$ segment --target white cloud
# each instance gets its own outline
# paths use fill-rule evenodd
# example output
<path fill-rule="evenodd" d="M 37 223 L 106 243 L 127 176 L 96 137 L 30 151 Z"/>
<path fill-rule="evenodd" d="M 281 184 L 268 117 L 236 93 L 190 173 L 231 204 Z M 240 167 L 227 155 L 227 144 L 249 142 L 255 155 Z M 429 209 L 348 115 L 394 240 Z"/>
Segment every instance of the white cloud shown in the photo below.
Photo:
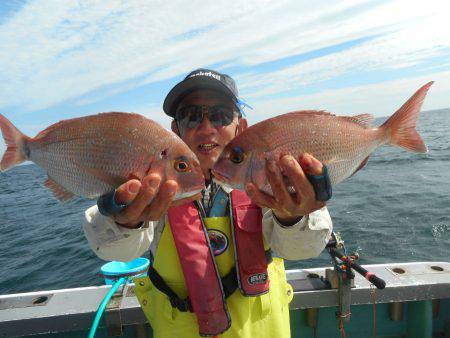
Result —
<path fill-rule="evenodd" d="M 380 70 L 393 70 L 408 67 L 438 56 L 450 55 L 450 35 L 441 32 L 449 31 L 447 21 L 439 21 L 437 17 L 433 16 L 402 28 L 395 32 L 375 38 L 350 49 L 298 63 L 277 71 L 262 74 L 247 74 L 238 78 L 244 93 L 246 97 L 253 98 L 272 95 L 294 89 L 299 89 L 352 72 L 362 72 Z M 430 27 L 424 31 L 423 27 Z"/>
<path fill-rule="evenodd" d="M 45 108 L 99 89 L 115 85 L 114 89 L 102 95 L 109 95 L 148 83 L 180 75 L 195 67 L 223 63 L 241 66 L 254 65 L 378 34 L 384 35 L 355 48 L 289 67 L 283 71 L 292 75 L 287 84 L 282 71 L 269 74 L 248 74 L 238 77 L 244 93 L 254 97 L 269 95 L 337 76 L 346 72 L 370 68 L 377 69 L 403 67 L 437 55 L 450 46 L 449 24 L 446 16 L 448 6 L 445 1 L 422 2 L 418 1 L 315 1 L 235 1 L 232 6 L 225 0 L 214 2 L 177 0 L 163 3 L 154 1 L 105 1 L 63 2 L 56 0 L 36 0 L 28 4 L 0 26 L 0 84 L 0 107 L 17 106 L 30 110 Z M 141 80 L 129 83 L 137 77 Z"/>
<path fill-rule="evenodd" d="M 450 71 L 446 71 L 412 78 L 389 81 L 374 84 L 357 86 L 340 89 L 328 90 L 322 91 L 314 94 L 271 100 L 259 101 L 254 106 L 254 111 L 250 111 L 247 115 L 250 123 L 252 124 L 270 117 L 291 111 L 308 109 L 325 110 L 332 112 L 339 115 L 346 115 L 348 116 L 367 113 L 371 114 L 377 117 L 392 115 L 417 90 L 423 85 L 431 81 L 435 81 L 428 94 L 424 102 L 422 110 L 430 110 L 444 108 L 448 107 L 448 94 L 450 86 Z"/>

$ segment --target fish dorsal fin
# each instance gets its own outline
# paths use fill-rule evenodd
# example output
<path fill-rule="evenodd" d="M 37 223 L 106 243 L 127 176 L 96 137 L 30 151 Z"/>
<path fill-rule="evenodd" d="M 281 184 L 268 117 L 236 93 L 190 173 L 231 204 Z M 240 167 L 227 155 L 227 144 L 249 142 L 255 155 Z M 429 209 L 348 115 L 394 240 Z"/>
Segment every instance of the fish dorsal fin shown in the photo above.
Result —
<path fill-rule="evenodd" d="M 108 116 L 121 118 L 119 117 L 128 117 L 126 118 L 136 117 L 144 119 L 146 118 L 142 115 L 137 113 L 131 112 L 100 112 L 102 113 L 98 113 L 97 116 L 103 116 L 107 115 Z M 95 116 L 97 115 L 92 115 Z"/>
<path fill-rule="evenodd" d="M 48 133 L 56 129 L 61 126 L 64 122 L 69 121 L 70 120 L 63 120 L 51 125 L 45 129 L 39 132 L 34 138 L 34 140 L 41 139 L 39 138 L 44 138 Z"/>
<path fill-rule="evenodd" d="M 329 112 L 322 110 L 301 110 L 299 111 L 295 111 L 287 113 L 286 115 L 297 115 L 301 116 L 308 115 L 320 115 L 331 116 L 335 116 L 335 115 Z"/>
<path fill-rule="evenodd" d="M 58 183 L 51 178 L 49 176 L 48 179 L 45 181 L 44 185 L 52 191 L 55 197 L 62 201 L 66 201 L 74 197 L 74 193 L 71 192 L 67 190 Z"/>
<path fill-rule="evenodd" d="M 374 117 L 370 114 L 359 114 L 361 115 L 351 116 L 344 116 L 340 117 L 343 118 L 349 121 L 351 121 L 360 125 L 365 128 L 371 128 Z"/>
<path fill-rule="evenodd" d="M 83 117 L 79 117 L 70 119 L 62 120 L 51 125 L 37 134 L 33 139 L 37 139 L 45 137 L 48 133 L 53 131 L 57 129 L 63 125 L 69 124 L 78 120 L 85 119 L 88 123 L 88 119 L 91 120 L 105 116 L 109 116 L 112 118 L 123 118 L 130 119 L 133 117 L 138 117 L 145 120 L 145 117 L 141 115 L 136 113 L 116 112 L 102 112 L 97 114 Z"/>
<path fill-rule="evenodd" d="M 285 114 L 287 115 L 291 115 L 295 117 L 318 115 L 323 116 L 335 116 L 341 119 L 343 119 L 360 125 L 366 128 L 370 128 L 373 121 L 373 116 L 369 114 L 362 114 L 354 116 L 338 116 L 327 111 L 321 110 L 303 110 L 299 111 L 296 111 Z"/>

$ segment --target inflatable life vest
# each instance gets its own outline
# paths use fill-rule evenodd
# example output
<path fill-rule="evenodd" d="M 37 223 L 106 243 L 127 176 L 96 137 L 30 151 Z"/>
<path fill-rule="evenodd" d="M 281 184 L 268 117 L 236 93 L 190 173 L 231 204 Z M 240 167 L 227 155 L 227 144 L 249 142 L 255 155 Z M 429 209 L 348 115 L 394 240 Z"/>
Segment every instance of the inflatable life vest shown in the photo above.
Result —
<path fill-rule="evenodd" d="M 232 324 L 225 300 L 226 294 L 218 270 L 205 226 L 194 203 L 187 204 L 170 208 L 168 212 L 168 218 L 181 265 L 187 289 L 190 305 L 197 318 L 200 335 L 211 336 L 219 334 L 227 330 Z M 240 292 L 246 296 L 257 296 L 268 292 L 269 284 L 267 269 L 267 260 L 262 237 L 262 209 L 252 203 L 244 192 L 233 190 L 231 194 L 231 227 L 235 250 L 235 257 L 236 275 Z"/>

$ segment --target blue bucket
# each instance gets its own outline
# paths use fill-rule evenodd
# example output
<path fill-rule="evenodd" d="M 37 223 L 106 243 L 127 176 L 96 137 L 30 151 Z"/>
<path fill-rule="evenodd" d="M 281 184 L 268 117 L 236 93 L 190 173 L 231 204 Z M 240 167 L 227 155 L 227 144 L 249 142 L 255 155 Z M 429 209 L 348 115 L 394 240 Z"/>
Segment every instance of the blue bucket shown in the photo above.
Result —
<path fill-rule="evenodd" d="M 139 277 L 145 275 L 148 269 L 150 263 L 147 258 L 140 257 L 130 262 L 124 262 L 114 261 L 104 264 L 101 268 L 101 274 L 104 278 L 106 285 L 113 285 L 116 281 L 122 277 Z"/>

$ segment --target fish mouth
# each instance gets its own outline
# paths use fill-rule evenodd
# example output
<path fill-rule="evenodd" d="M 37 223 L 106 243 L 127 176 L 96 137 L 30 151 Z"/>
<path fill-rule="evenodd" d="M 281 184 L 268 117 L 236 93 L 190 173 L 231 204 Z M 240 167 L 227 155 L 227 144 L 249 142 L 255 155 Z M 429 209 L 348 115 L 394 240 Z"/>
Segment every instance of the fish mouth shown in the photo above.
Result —
<path fill-rule="evenodd" d="M 227 176 L 219 174 L 212 172 L 213 173 L 215 182 L 220 185 L 226 188 L 231 189 L 245 190 L 243 185 L 242 184 L 234 185 L 231 182 L 231 178 L 228 178 Z"/>
<path fill-rule="evenodd" d="M 192 201 L 197 200 L 201 198 L 201 193 L 204 188 L 205 187 L 199 187 L 201 188 L 195 190 L 176 195 L 176 196 L 171 205 L 174 206 L 182 205 Z"/>
<path fill-rule="evenodd" d="M 232 179 L 231 178 L 224 174 L 222 174 L 213 169 L 212 168 L 211 172 L 218 181 L 228 182 Z"/>
<path fill-rule="evenodd" d="M 235 189 L 242 190 L 244 189 L 240 189 L 236 187 L 235 187 L 228 183 L 220 180 L 216 178 L 215 177 L 215 182 L 225 188 L 232 190 Z"/>
<path fill-rule="evenodd" d="M 174 200 L 178 200 L 191 197 L 200 193 L 203 189 L 203 187 L 197 187 L 197 189 L 195 190 L 190 191 L 179 194 L 176 195 L 174 199 Z"/>

